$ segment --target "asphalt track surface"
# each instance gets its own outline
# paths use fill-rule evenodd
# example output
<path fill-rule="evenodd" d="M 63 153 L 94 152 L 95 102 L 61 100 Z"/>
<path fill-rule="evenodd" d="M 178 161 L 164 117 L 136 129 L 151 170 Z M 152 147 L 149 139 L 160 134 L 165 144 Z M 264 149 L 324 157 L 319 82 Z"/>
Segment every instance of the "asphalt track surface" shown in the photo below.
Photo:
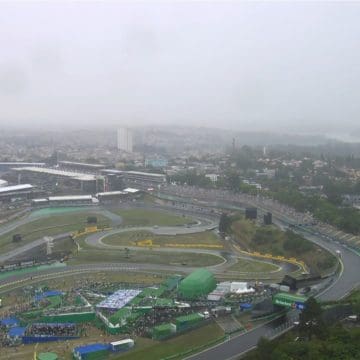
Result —
<path fill-rule="evenodd" d="M 360 257 L 350 249 L 333 242 L 328 241 L 309 227 L 306 231 L 301 229 L 296 230 L 310 240 L 327 249 L 334 253 L 339 249 L 341 252 L 341 262 L 342 266 L 339 274 L 332 282 L 318 297 L 322 300 L 334 300 L 342 298 L 360 283 L 360 276 L 358 272 L 360 268 Z M 226 360 L 235 359 L 255 347 L 261 336 L 265 336 L 273 329 L 286 322 L 286 318 L 271 321 L 247 333 L 232 337 L 230 340 L 202 352 L 189 357 L 188 359 L 195 360 Z M 86 264 L 88 265 L 68 266 L 61 276 L 65 276 L 65 272 L 73 273 L 92 271 L 108 271 L 112 270 L 117 271 L 121 270 L 130 271 L 145 271 L 154 270 L 154 264 Z M 169 270 L 183 272 L 191 272 L 193 268 L 162 265 L 156 265 L 156 270 L 163 271 Z M 285 227 L 289 224 L 288 217 L 273 211 L 273 216 L 274 220 Z M 9 278 L 1 282 L 0 285 L 11 281 L 19 281 L 19 277 L 12 278 L 14 279 Z M 46 276 L 52 276 L 52 270 L 45 274 L 39 274 Z M 53 270 L 54 276 L 58 276 L 59 270 Z"/>
<path fill-rule="evenodd" d="M 88 236 L 85 240 L 88 245 L 99 248 L 116 249 L 121 249 L 128 248 L 132 250 L 142 251 L 139 247 L 109 245 L 102 242 L 102 239 L 107 236 L 118 233 L 132 231 L 148 231 L 160 235 L 173 235 L 199 233 L 212 230 L 217 227 L 217 221 L 211 218 L 211 214 L 205 214 L 188 209 L 182 209 L 163 207 L 159 206 L 151 207 L 147 205 L 141 206 L 137 205 L 136 208 L 140 208 L 170 211 L 179 214 L 188 213 L 197 220 L 196 224 L 180 226 L 167 226 L 139 227 L 141 226 L 116 228 L 109 231 L 96 233 Z M 260 279 L 266 279 L 270 277 L 272 273 L 259 273 L 227 271 L 228 268 L 236 263 L 238 258 L 242 258 L 248 260 L 255 260 L 251 257 L 238 254 L 235 255 L 226 251 L 222 251 L 202 249 L 160 248 L 156 248 L 156 252 L 183 252 L 200 253 L 218 256 L 223 262 L 208 268 L 217 274 L 220 274 L 226 271 L 228 276 L 239 274 L 248 274 L 250 279 L 255 276 Z M 46 242 L 43 237 L 1 255 L 0 256 L 0 262 L 6 261 L 42 245 Z M 111 220 L 114 227 L 119 226 L 122 221 L 121 217 L 106 209 L 89 207 L 85 207 L 77 210 L 79 212 L 92 212 L 101 214 L 107 217 Z M 35 211 L 35 214 L 31 214 L 0 229 L 0 234 L 4 234 L 15 229 L 17 227 L 41 218 L 45 218 L 53 214 L 37 216 Z M 297 267 L 285 262 L 279 262 L 279 268 L 284 274 L 295 271 Z M 52 236 L 53 241 L 61 240 L 69 236 L 70 232 Z M 150 266 L 146 264 L 139 264 L 148 269 L 159 270 L 159 264 L 153 264 Z M 166 270 L 184 271 L 184 267 L 169 266 Z M 256 261 L 263 262 L 257 258 Z"/>
<path fill-rule="evenodd" d="M 29 213 L 21 219 L 16 220 L 8 224 L 5 224 L 0 227 L 0 237 L 14 230 L 20 226 L 25 225 L 32 222 L 40 219 L 44 219 L 44 220 L 48 217 L 54 216 L 54 214 L 42 215 L 36 215 L 36 210 L 35 213 Z M 46 240 L 42 237 L 22 246 L 16 248 L 6 253 L 0 255 L 0 263 L 7 261 L 44 244 L 45 244 Z M 89 213 L 100 214 L 110 219 L 113 226 L 119 226 L 122 221 L 121 217 L 105 209 L 101 208 L 88 207 L 84 207 L 75 210 L 74 212 L 84 212 Z M 70 236 L 71 232 L 67 232 L 52 236 L 53 241 L 61 240 Z"/>
<path fill-rule="evenodd" d="M 359 272 L 360 266 L 360 256 L 350 249 L 334 242 L 329 241 L 310 227 L 305 229 L 297 228 L 297 232 L 301 233 L 304 237 L 335 254 L 337 250 L 341 252 L 341 269 L 339 274 L 329 283 L 327 288 L 317 296 L 321 300 L 336 300 L 343 297 L 360 284 L 360 276 Z M 271 321 L 249 332 L 232 337 L 230 340 L 187 358 L 193 360 L 225 360 L 236 359 L 255 347 L 259 339 L 280 326 L 286 323 L 287 318 L 282 318 Z M 264 206 L 263 211 L 272 211 L 274 222 L 284 228 L 293 222 L 289 218 L 288 214 L 284 215 L 271 208 L 266 209 Z M 242 209 L 245 206 L 255 205 L 250 203 L 241 203 L 231 202 L 230 207 Z M 218 205 L 219 203 L 214 198 L 211 202 L 202 202 L 202 206 L 212 206 L 215 200 Z M 199 207 L 199 202 L 195 204 Z"/>

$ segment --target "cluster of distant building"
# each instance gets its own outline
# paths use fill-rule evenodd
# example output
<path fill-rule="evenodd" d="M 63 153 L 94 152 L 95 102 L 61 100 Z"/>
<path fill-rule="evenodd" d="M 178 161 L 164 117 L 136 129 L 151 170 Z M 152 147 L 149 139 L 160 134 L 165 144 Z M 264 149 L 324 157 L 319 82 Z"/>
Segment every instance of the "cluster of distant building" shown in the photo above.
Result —
<path fill-rule="evenodd" d="M 132 189 L 146 190 L 157 187 L 166 182 L 166 175 L 161 174 L 137 171 L 128 171 L 108 168 L 103 164 L 94 164 L 66 161 L 58 161 L 57 165 L 53 166 L 48 166 L 44 163 L 4 162 L 0 163 L 0 171 L 7 173 L 12 178 L 15 185 L 9 185 L 9 182 L 5 180 L 0 180 L 0 202 L 14 202 L 20 200 L 29 200 L 38 198 L 38 203 L 50 203 L 59 201 L 62 202 L 66 200 L 85 203 L 93 201 L 94 196 L 87 195 L 87 197 L 81 194 L 92 194 L 100 201 L 107 199 L 124 197 L 130 194 Z M 73 194 L 73 196 L 62 197 L 60 196 L 46 196 L 50 194 L 53 195 Z"/>

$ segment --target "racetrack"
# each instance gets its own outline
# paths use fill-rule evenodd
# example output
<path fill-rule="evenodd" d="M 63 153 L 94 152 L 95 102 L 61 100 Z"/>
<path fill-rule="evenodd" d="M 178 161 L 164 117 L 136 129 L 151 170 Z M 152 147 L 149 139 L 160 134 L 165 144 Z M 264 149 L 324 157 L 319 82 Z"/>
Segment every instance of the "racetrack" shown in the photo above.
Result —
<path fill-rule="evenodd" d="M 107 271 L 162 272 L 170 272 L 189 273 L 196 268 L 184 266 L 139 263 L 133 264 L 126 263 L 108 264 L 96 264 L 71 265 L 62 270 L 57 269 L 49 270 L 31 275 L 21 275 L 8 278 L 0 281 L 0 291 L 8 291 L 16 286 L 21 287 L 29 281 L 38 281 L 70 275 L 90 272 Z M 318 297 L 323 300 L 337 299 L 343 296 L 359 283 L 360 279 L 357 271 L 360 267 L 360 258 L 354 252 L 335 243 L 326 241 L 317 233 L 309 227 L 307 232 L 298 229 L 306 238 L 331 251 L 341 250 L 343 267 L 340 272 Z M 228 341 L 189 358 L 195 360 L 203 360 L 233 359 L 254 347 L 261 336 L 265 336 L 286 322 L 286 319 L 277 319 L 244 334 L 233 337 Z M 182 233 L 186 234 L 201 231 L 207 231 L 212 224 L 201 222 L 189 228 L 185 226 L 167 227 L 153 227 L 121 228 L 112 230 L 106 233 L 98 233 L 88 236 L 85 241 L 89 246 L 103 248 L 115 247 L 119 246 L 105 244 L 101 241 L 104 236 L 134 229 L 150 231 L 157 234 L 165 234 L 172 235 Z M 202 252 L 220 255 L 226 260 L 222 264 L 210 267 L 213 272 L 218 275 L 227 273 L 230 266 L 236 261 L 233 257 L 239 257 L 239 253 L 235 255 L 229 252 L 224 256 L 225 251 L 221 251 L 197 249 Z M 273 211 L 274 220 L 282 226 L 287 227 L 289 223 L 288 213 L 285 217 Z M 156 249 L 164 252 L 176 250 L 171 248 Z M 289 270 L 287 263 L 282 263 L 284 269 Z M 232 201 L 231 206 L 236 206 Z M 194 252 L 195 248 L 188 251 Z M 182 213 L 187 211 L 183 208 Z M 181 251 L 186 249 L 175 249 Z"/>

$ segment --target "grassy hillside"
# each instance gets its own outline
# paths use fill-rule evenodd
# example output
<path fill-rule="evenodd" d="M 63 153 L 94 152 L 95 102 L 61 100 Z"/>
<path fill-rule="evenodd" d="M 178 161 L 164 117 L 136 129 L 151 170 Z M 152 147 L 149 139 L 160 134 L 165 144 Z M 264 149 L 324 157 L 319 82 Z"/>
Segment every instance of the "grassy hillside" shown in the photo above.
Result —
<path fill-rule="evenodd" d="M 299 260 L 303 260 L 313 271 L 323 273 L 335 266 L 336 262 L 336 258 L 328 252 L 320 247 L 305 239 L 301 236 L 290 231 L 285 232 L 274 226 L 258 226 L 251 221 L 242 218 L 233 222 L 231 226 L 231 230 L 234 236 L 235 240 L 241 248 L 247 251 L 256 251 L 262 253 L 269 253 L 273 255 L 282 256 L 289 258 L 293 257 Z"/>

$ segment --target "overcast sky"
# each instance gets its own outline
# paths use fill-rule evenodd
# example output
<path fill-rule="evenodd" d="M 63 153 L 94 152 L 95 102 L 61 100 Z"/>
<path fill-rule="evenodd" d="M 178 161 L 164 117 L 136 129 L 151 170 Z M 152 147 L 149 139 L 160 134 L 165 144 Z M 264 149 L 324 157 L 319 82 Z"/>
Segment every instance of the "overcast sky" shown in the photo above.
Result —
<path fill-rule="evenodd" d="M 345 132 L 360 131 L 360 3 L 228 2 L 171 3 L 81 2 L 64 2 L 48 3 L 0 2 L 0 125 L 21 124 L 27 126 L 48 124 L 48 128 L 101 124 L 108 126 L 119 124 L 178 124 L 229 128 L 240 130 L 261 130 Z"/>

